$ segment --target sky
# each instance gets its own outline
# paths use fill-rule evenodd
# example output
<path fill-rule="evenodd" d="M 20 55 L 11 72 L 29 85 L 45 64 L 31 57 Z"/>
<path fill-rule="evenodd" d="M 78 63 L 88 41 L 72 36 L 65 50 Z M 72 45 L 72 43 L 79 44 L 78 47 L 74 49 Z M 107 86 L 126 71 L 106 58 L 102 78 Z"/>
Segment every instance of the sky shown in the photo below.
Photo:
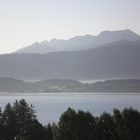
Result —
<path fill-rule="evenodd" d="M 140 34 L 140 0 L 0 0 L 0 54 L 13 52 L 18 49 L 32 44 L 37 41 L 39 42 L 45 40 L 50 40 L 53 38 L 63 39 L 67 39 L 77 35 L 86 35 L 84 34 L 98 35 L 101 31 L 108 30 L 115 30 L 130 29 L 136 33 Z"/>

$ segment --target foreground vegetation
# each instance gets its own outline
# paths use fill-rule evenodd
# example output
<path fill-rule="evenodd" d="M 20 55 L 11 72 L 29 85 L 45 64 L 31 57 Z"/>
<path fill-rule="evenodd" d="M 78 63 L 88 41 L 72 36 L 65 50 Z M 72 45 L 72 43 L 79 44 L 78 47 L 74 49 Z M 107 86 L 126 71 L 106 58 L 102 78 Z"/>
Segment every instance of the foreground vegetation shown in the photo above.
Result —
<path fill-rule="evenodd" d="M 58 123 L 48 124 L 47 126 L 43 126 L 37 119 L 34 108 L 32 105 L 28 105 L 28 103 L 23 99 L 21 100 L 17 101 L 13 104 L 12 105 L 8 103 L 5 107 L 5 108 L 0 110 L 0 140 L 139 140 L 140 138 L 140 112 L 131 108 L 127 108 L 121 111 L 117 110 L 119 109 L 115 109 L 114 108 L 112 116 L 111 114 L 105 112 L 98 117 L 93 116 L 93 115 L 88 112 L 78 111 L 76 111 L 70 108 L 66 109 L 68 110 L 62 114 Z"/>

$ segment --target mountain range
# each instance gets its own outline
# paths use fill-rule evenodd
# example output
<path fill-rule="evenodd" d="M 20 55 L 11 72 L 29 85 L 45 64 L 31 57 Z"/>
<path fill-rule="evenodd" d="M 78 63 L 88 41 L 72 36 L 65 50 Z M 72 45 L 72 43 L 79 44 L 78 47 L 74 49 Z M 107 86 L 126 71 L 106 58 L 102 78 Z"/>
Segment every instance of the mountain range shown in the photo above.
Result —
<path fill-rule="evenodd" d="M 126 29 L 127 30 L 111 31 L 105 31 L 101 32 L 98 36 L 88 35 L 82 36 L 78 36 L 71 38 L 67 40 L 59 39 L 53 39 L 49 41 L 49 42 L 45 40 L 46 41 L 39 42 L 41 43 L 36 42 L 29 46 L 28 46 L 16 51 L 16 53 L 37 53 L 44 54 L 50 52 L 54 52 L 71 51 L 78 51 L 90 49 L 95 47 L 110 43 L 115 42 L 122 40 L 124 40 L 135 41 L 140 39 L 140 36 L 130 30 Z"/>
<path fill-rule="evenodd" d="M 43 43 L 38 43 L 37 42 L 37 46 L 32 45 L 17 51 L 11 54 L 6 54 L 0 55 L 0 77 L 10 77 L 27 80 L 55 79 L 75 79 L 84 80 L 103 79 L 126 78 L 140 78 L 140 36 L 133 32 L 129 30 L 123 30 L 119 31 L 105 31 L 101 33 L 97 36 L 93 36 L 89 35 L 76 37 L 68 40 L 53 40 L 49 42 L 42 42 L 49 45 L 39 45 Z M 51 51 L 48 49 L 50 45 L 49 44 L 53 44 L 52 49 L 54 44 L 54 49 L 55 51 Z M 55 48 L 60 48 L 60 50 L 56 50 Z"/>

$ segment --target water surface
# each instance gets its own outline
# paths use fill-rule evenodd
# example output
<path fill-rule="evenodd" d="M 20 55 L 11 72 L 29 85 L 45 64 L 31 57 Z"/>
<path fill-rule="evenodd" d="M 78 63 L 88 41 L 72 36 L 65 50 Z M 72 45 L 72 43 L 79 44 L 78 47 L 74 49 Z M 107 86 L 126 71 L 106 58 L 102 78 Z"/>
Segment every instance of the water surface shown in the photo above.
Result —
<path fill-rule="evenodd" d="M 112 113 L 113 108 L 117 108 L 122 109 L 126 107 L 132 107 L 136 109 L 140 110 L 140 94 L 114 94 L 99 94 L 101 93 L 93 94 L 58 94 L 51 94 L 53 93 L 47 94 L 32 94 L 28 93 L 30 94 L 18 94 L 8 95 L 10 94 L 5 95 L 1 94 L 0 97 L 0 107 L 4 108 L 3 107 L 9 102 L 9 103 L 13 103 L 16 99 L 23 99 L 23 98 L 30 104 L 34 104 L 35 108 L 39 121 L 44 124 L 55 121 L 56 122 L 58 121 L 61 114 L 69 107 L 71 107 L 77 110 L 82 110 L 91 112 L 93 115 L 97 116 L 101 114 L 104 111 L 111 113 Z"/>

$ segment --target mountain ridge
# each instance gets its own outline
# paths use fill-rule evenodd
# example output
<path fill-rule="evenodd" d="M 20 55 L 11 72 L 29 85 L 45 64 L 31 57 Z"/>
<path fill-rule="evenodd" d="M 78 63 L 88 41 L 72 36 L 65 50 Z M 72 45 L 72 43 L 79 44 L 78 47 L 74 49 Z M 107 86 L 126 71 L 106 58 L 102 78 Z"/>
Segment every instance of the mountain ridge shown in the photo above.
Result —
<path fill-rule="evenodd" d="M 112 31 L 104 31 L 99 34 L 100 35 L 95 36 L 87 34 L 88 35 L 80 36 L 76 36 L 67 40 L 61 39 L 53 39 L 48 42 L 46 40 L 39 43 L 39 42 L 34 43 L 31 45 L 21 49 L 18 50 L 14 53 L 38 53 L 43 54 L 51 52 L 71 51 L 76 51 L 85 50 L 100 46 L 106 44 L 114 42 L 121 40 L 126 40 L 135 41 L 140 39 L 140 36 L 135 33 L 132 31 L 128 29 L 124 30 Z"/>

